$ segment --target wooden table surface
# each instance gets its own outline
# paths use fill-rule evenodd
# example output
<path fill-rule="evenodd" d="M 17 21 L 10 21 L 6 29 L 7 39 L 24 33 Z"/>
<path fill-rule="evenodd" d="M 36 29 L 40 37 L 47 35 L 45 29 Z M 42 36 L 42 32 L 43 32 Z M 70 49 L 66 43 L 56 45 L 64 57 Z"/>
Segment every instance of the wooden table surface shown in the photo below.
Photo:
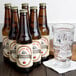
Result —
<path fill-rule="evenodd" d="M 2 46 L 0 42 L 0 76 L 76 76 L 76 71 L 72 71 L 64 74 L 59 74 L 53 70 L 48 68 L 43 65 L 39 66 L 41 67 L 36 68 L 31 72 L 27 74 L 26 73 L 22 73 L 18 72 L 15 70 L 9 65 L 5 63 L 4 64 L 2 53 Z"/>

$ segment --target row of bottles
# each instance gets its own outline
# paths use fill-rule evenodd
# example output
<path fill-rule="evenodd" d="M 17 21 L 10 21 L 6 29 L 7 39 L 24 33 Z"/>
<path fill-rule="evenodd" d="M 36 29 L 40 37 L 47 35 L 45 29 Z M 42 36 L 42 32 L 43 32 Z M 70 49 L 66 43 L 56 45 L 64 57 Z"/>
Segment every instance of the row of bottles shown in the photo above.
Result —
<path fill-rule="evenodd" d="M 29 13 L 29 8 L 28 4 L 24 3 L 22 5 L 22 9 L 20 11 L 20 19 L 18 13 L 18 8 L 17 6 L 13 6 L 12 8 L 11 4 L 5 4 L 5 19 L 4 26 L 2 30 L 3 40 L 3 52 L 4 60 L 8 62 L 9 61 L 10 61 L 12 66 L 12 63 L 17 65 L 17 68 L 22 71 L 28 71 L 32 69 L 30 68 L 37 66 L 41 64 L 41 61 L 47 60 L 49 55 L 49 31 L 47 23 L 46 6 L 46 4 L 44 3 L 40 3 L 39 16 L 38 18 L 37 11 L 37 7 L 35 6 L 31 6 L 30 9 L 30 16 Z"/>

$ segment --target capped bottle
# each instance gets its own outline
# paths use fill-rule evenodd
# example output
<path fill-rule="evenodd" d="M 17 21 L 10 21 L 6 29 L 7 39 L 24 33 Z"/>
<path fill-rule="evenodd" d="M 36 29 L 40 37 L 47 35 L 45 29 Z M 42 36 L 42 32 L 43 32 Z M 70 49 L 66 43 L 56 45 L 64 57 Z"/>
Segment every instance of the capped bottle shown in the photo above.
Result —
<path fill-rule="evenodd" d="M 3 40 L 3 52 L 4 60 L 5 62 L 9 62 L 9 48 L 8 43 L 9 45 L 8 40 L 8 36 L 10 28 L 11 18 L 11 4 L 10 3 L 6 3 L 5 6 L 5 14 L 4 25 L 2 30 Z"/>
<path fill-rule="evenodd" d="M 49 29 L 47 24 L 47 20 L 46 7 L 46 3 L 40 3 L 39 6 L 39 26 L 42 38 L 41 39 L 41 51 L 42 61 L 47 60 L 49 55 Z"/>
<path fill-rule="evenodd" d="M 23 9 L 21 10 L 20 11 L 20 17 L 19 28 L 19 32 L 17 37 L 17 41 L 16 48 L 17 46 L 16 50 L 17 54 L 17 59 L 16 64 L 17 62 L 17 67 L 18 69 L 17 70 L 21 72 L 30 72 L 32 70 L 33 62 L 33 57 L 32 53 L 33 55 L 32 46 L 32 39 L 29 29 L 28 17 L 27 10 Z"/>
<path fill-rule="evenodd" d="M 32 6 L 31 8 L 30 6 L 30 23 L 29 27 L 30 25 L 30 30 L 32 37 L 32 45 L 33 53 L 33 57 L 34 67 L 36 67 L 40 65 L 41 63 L 41 43 L 40 39 L 41 41 L 41 36 L 39 28 L 38 23 L 37 11 L 37 7 L 36 6 Z"/>
<path fill-rule="evenodd" d="M 17 6 L 13 6 L 12 8 L 11 6 L 11 24 L 9 34 L 9 49 L 10 53 L 9 57 L 10 59 L 11 65 L 14 64 L 15 64 L 16 60 L 16 40 L 18 32 L 19 21 L 18 14 L 18 7 Z"/>
<path fill-rule="evenodd" d="M 28 19 L 29 17 L 29 4 L 27 3 L 22 3 L 22 9 L 26 9 L 28 14 Z"/>

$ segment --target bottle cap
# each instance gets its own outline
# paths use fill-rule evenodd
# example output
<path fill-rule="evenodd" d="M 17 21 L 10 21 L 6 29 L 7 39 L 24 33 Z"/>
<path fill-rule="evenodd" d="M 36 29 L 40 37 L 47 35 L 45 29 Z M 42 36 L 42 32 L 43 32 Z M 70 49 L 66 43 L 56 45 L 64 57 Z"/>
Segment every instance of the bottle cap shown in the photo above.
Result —
<path fill-rule="evenodd" d="M 6 8 L 7 7 L 11 6 L 11 3 L 5 3 Z"/>
<path fill-rule="evenodd" d="M 27 13 L 27 10 L 25 9 L 21 9 L 20 12 L 23 13 Z"/>
<path fill-rule="evenodd" d="M 42 6 L 46 6 L 46 3 L 41 3 L 38 5 Z"/>
<path fill-rule="evenodd" d="M 12 6 L 11 9 L 18 9 L 18 6 Z"/>
<path fill-rule="evenodd" d="M 31 6 L 30 9 L 37 9 L 37 6 Z"/>
<path fill-rule="evenodd" d="M 26 3 L 22 3 L 22 6 L 28 6 L 30 4 Z"/>

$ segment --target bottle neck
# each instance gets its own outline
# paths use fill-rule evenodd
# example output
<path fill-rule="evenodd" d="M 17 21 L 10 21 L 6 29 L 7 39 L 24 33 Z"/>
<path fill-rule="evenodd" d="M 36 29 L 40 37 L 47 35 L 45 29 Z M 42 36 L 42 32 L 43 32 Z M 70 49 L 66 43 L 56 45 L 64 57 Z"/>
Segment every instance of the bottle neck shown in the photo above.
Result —
<path fill-rule="evenodd" d="M 29 6 L 22 6 L 22 9 L 26 9 L 28 14 L 28 18 L 29 16 Z"/>
<path fill-rule="evenodd" d="M 39 14 L 39 19 L 42 21 L 39 21 L 39 25 L 44 26 L 42 27 L 47 27 L 47 18 L 46 9 L 46 5 L 45 7 L 41 6 L 40 5 Z"/>
<path fill-rule="evenodd" d="M 37 10 L 30 10 L 30 24 L 33 29 L 37 29 L 38 25 L 37 16 Z"/>
<path fill-rule="evenodd" d="M 10 7 L 5 7 L 5 18 L 4 23 L 4 27 L 8 27 L 9 28 L 10 27 L 11 19 L 11 11 Z"/>
<path fill-rule="evenodd" d="M 49 29 L 47 23 L 47 18 L 46 11 L 46 7 L 42 6 L 40 6 L 39 15 L 39 26 L 41 33 L 41 35 L 49 35 Z"/>
<path fill-rule="evenodd" d="M 11 24 L 9 34 L 9 39 L 14 39 L 15 41 L 17 36 L 18 30 L 18 26 L 19 22 L 17 21 L 19 21 L 18 16 L 18 9 L 14 9 L 16 10 L 11 10 Z"/>
<path fill-rule="evenodd" d="M 32 9 L 34 10 L 30 10 L 30 29 L 32 36 L 33 40 L 34 38 L 37 39 L 41 38 L 39 28 L 38 24 L 37 11 L 36 9 Z M 32 29 L 32 30 L 31 31 L 31 29 Z"/>
<path fill-rule="evenodd" d="M 27 10 L 28 18 L 29 20 L 29 6 L 22 6 L 22 9 L 26 9 Z"/>
<path fill-rule="evenodd" d="M 27 37 L 28 36 L 29 37 L 30 36 L 29 27 L 28 20 L 27 13 L 20 13 L 20 24 L 19 28 L 20 26 L 19 30 L 19 34 L 23 36 L 21 37 Z"/>
<path fill-rule="evenodd" d="M 11 24 L 12 26 L 10 27 L 14 28 L 18 26 L 18 20 L 19 22 L 18 17 L 18 10 L 11 10 L 12 14 L 11 15 L 12 19 L 11 17 Z"/>

